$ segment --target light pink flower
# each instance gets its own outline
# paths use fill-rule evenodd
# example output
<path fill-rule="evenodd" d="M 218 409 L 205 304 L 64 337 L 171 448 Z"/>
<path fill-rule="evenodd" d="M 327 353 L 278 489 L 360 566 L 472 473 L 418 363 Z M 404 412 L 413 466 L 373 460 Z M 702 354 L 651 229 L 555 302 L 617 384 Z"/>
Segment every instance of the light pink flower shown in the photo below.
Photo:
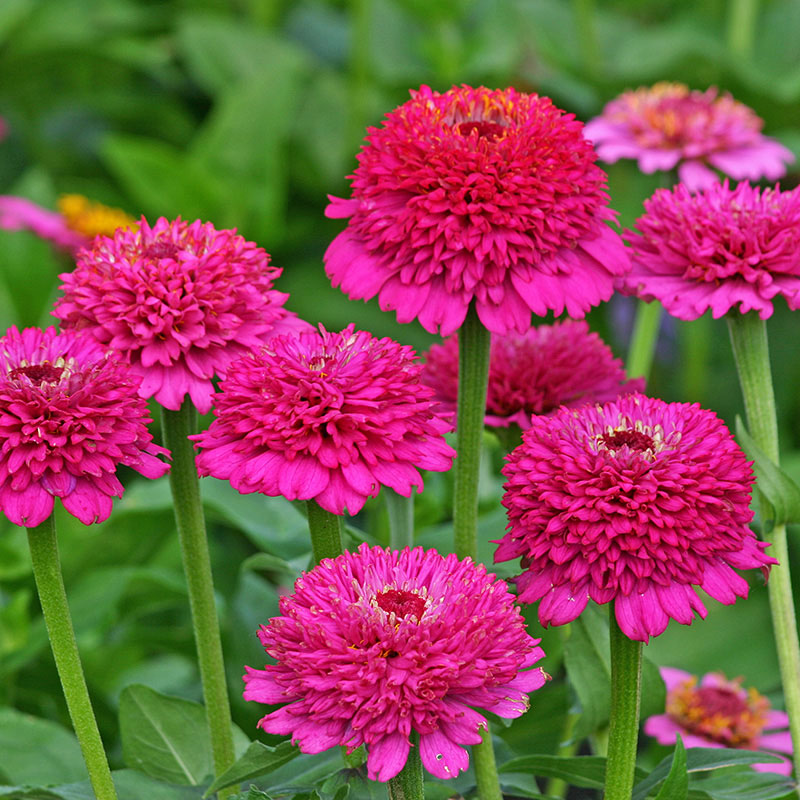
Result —
<path fill-rule="evenodd" d="M 666 713 L 649 717 L 644 723 L 644 731 L 663 745 L 674 745 L 679 733 L 686 747 L 736 748 L 793 754 L 791 735 L 787 729 L 789 721 L 785 712 L 772 709 L 768 699 L 753 688 L 745 690 L 741 685 L 742 679 L 729 680 L 721 673 L 707 673 L 698 684 L 697 677 L 679 669 L 663 667 L 661 673 L 667 688 Z M 752 764 L 755 770 L 790 775 L 793 764 L 787 758 L 778 763 L 768 762 Z"/>
<path fill-rule="evenodd" d="M 719 417 L 695 404 L 669 403 L 634 393 L 599 406 L 586 405 L 578 409 L 561 408 L 551 416 L 534 416 L 520 446 L 507 456 L 504 504 L 508 512 L 508 532 L 498 545 L 496 562 L 522 557 L 523 574 L 516 580 L 521 602 L 540 602 L 538 612 L 542 624 L 560 625 L 579 617 L 589 599 L 602 604 L 613 600 L 617 622 L 629 638 L 646 642 L 664 631 L 670 618 L 689 625 L 696 610 L 704 618 L 707 612 L 694 587 L 727 605 L 748 594 L 748 582 L 732 569 L 764 568 L 777 562 L 763 553 L 768 544 L 758 541 L 748 525 L 753 515 L 749 507 L 754 476 L 749 462 Z"/>
<path fill-rule="evenodd" d="M 773 298 L 782 294 L 791 309 L 800 309 L 800 189 L 782 192 L 778 188 L 759 190 L 744 182 L 731 190 L 726 181 L 695 195 L 679 184 L 672 191 L 658 190 L 645 204 L 646 213 L 635 222 L 638 230 L 625 232 L 632 249 L 633 269 L 619 285 L 622 290 L 648 300 L 658 299 L 670 314 L 685 320 L 694 320 L 710 309 L 714 318 L 719 318 L 737 306 L 742 314 L 755 309 L 764 320 L 773 314 Z"/>
<path fill-rule="evenodd" d="M 31 232 L 42 239 L 69 253 L 76 253 L 80 248 L 89 244 L 90 240 L 86 235 L 71 228 L 62 214 L 45 208 L 25 198 L 11 195 L 1 195 L 0 200 L 0 228 L 12 231 L 22 230 Z"/>
<path fill-rule="evenodd" d="M 342 744 L 350 751 L 366 743 L 368 778 L 385 782 L 399 773 L 407 760 L 412 730 L 419 734 L 419 750 L 424 768 L 442 780 L 456 776 L 469 765 L 464 745 L 479 744 L 487 722 L 474 706 L 507 718 L 520 717 L 528 708 L 528 693 L 540 688 L 550 677 L 540 668 L 528 669 L 545 656 L 537 639 L 532 639 L 506 585 L 481 565 L 419 548 L 397 552 L 363 544 L 357 552 L 326 560 L 296 581 L 294 595 L 280 598 L 280 615 L 261 628 L 259 636 L 268 654 L 277 661 L 258 671 L 247 666 L 245 699 L 272 705 L 288 704 L 260 719 L 259 726 L 271 734 L 289 734 L 304 753 L 317 753 Z"/>
<path fill-rule="evenodd" d="M 620 237 L 604 222 L 615 215 L 607 206 L 606 175 L 595 163 L 594 149 L 582 137 L 582 124 L 552 105 L 548 98 L 506 90 L 458 87 L 441 94 L 423 85 L 406 103 L 387 115 L 381 128 L 370 128 L 352 180 L 352 199 L 333 198 L 325 214 L 334 218 L 349 218 L 348 227 L 335 238 L 325 254 L 327 275 L 352 299 L 368 299 L 378 294 L 382 310 L 395 310 L 400 323 L 418 319 L 427 330 L 447 336 L 459 328 L 473 299 L 481 322 L 494 333 L 528 330 L 532 313 L 542 316 L 552 311 L 579 317 L 612 294 L 614 278 L 630 268 Z"/>
<path fill-rule="evenodd" d="M 419 381 L 422 366 L 411 349 L 387 338 L 377 339 L 351 325 L 340 333 L 316 332 L 274 338 L 263 350 L 248 355 L 231 366 L 227 379 L 222 382 L 214 411 L 216 417 L 208 431 L 192 437 L 203 451 L 196 457 L 199 473 L 227 480 L 241 493 L 259 492 L 272 496 L 315 501 L 330 512 L 355 514 L 385 484 L 404 496 L 424 486 L 418 469 L 447 471 L 456 453 L 441 436 L 448 425 L 434 414 L 433 391 Z"/>
<path fill-rule="evenodd" d="M 282 306 L 289 296 L 272 288 L 281 270 L 270 266 L 267 252 L 231 230 L 218 231 L 209 223 L 160 220 L 151 226 L 143 218 L 137 230 L 117 230 L 113 237 L 98 236 L 90 247 L 79 251 L 76 270 L 61 275 L 64 296 L 57 301 L 54 312 L 64 327 L 86 330 L 105 347 L 118 351 L 143 378 L 140 391 L 143 398 L 153 397 L 166 408 L 178 410 L 187 394 L 201 413 L 210 411 L 214 395 L 213 377 L 223 376 L 231 362 L 280 332 L 309 329 Z"/>
<path fill-rule="evenodd" d="M 115 475 L 119 465 L 125 465 L 152 479 L 162 476 L 169 467 L 155 456 L 168 455 L 168 451 L 151 443 L 147 405 L 137 394 L 139 378 L 131 374 L 126 366 L 104 352 L 93 339 L 70 332 L 57 333 L 55 328 L 18 330 L 12 326 L 0 340 L 0 510 L 15 524 L 33 528 L 49 517 L 53 510 L 55 498 L 60 498 L 66 510 L 85 524 L 104 521 L 112 511 L 112 497 L 122 497 L 123 487 Z"/>
<path fill-rule="evenodd" d="M 590 331 L 586 321 L 563 320 L 552 325 L 541 325 L 522 334 L 512 333 L 492 336 L 485 424 L 494 427 L 506 427 L 517 423 L 523 430 L 529 428 L 532 415 L 549 413 L 562 405 L 573 407 L 589 402 L 601 403 L 624 394 L 644 389 L 644 379 L 627 380 L 623 366 L 597 334 Z M 458 338 L 454 335 L 441 344 L 433 345 L 426 355 L 422 380 L 436 390 L 436 396 L 441 402 L 444 415 L 455 423 L 458 385 Z"/>
<path fill-rule="evenodd" d="M 606 105 L 601 115 L 586 123 L 584 135 L 595 144 L 599 159 L 611 164 L 621 158 L 636 159 L 642 172 L 667 171 L 677 167 L 679 179 L 692 191 L 706 188 L 719 181 L 713 166 L 734 179 L 775 180 L 786 174 L 786 164 L 795 161 L 792 152 L 778 142 L 761 134 L 763 122 L 750 108 L 736 101 L 727 93 L 720 96 L 714 86 L 703 93 L 678 83 L 660 82 L 651 87 L 628 91 Z"/>

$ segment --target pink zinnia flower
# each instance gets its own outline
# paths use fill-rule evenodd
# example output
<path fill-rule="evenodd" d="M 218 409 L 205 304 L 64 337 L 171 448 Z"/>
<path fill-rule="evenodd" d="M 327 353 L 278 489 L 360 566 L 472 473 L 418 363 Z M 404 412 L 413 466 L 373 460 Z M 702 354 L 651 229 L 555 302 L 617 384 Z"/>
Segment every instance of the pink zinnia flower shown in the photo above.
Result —
<path fill-rule="evenodd" d="M 231 366 L 214 409 L 216 418 L 207 431 L 193 437 L 202 451 L 196 459 L 200 474 L 228 480 L 241 493 L 259 492 L 290 499 L 313 500 L 335 514 L 359 512 L 367 498 L 376 496 L 383 484 L 408 497 L 414 486 L 421 490 L 423 485 L 418 469 L 447 471 L 456 453 L 441 436 L 448 424 L 436 416 L 432 390 L 419 381 L 422 366 L 411 349 L 386 338 L 378 339 L 349 325 L 342 333 L 316 332 L 274 338 L 266 348 L 248 355 Z"/>
<path fill-rule="evenodd" d="M 785 146 L 761 134 L 763 122 L 750 108 L 736 101 L 727 93 L 719 96 L 716 87 L 704 91 L 691 91 L 684 84 L 661 82 L 651 87 L 626 92 L 606 105 L 601 115 L 587 123 L 583 134 L 595 144 L 599 159 L 612 164 L 621 158 L 637 159 L 640 171 L 650 173 L 678 168 L 678 178 L 692 191 L 705 188 L 717 182 L 718 178 L 711 166 L 736 179 L 778 179 L 786 173 L 785 163 L 794 162 L 794 155 Z"/>
<path fill-rule="evenodd" d="M 352 299 L 369 299 L 377 294 L 382 310 L 395 310 L 400 323 L 418 319 L 427 330 L 447 336 L 459 328 L 473 299 L 483 325 L 496 334 L 529 329 L 531 312 L 543 316 L 549 311 L 580 317 L 612 294 L 614 278 L 630 268 L 621 238 L 604 223 L 615 216 L 607 207 L 606 174 L 596 165 L 593 147 L 582 138 L 582 124 L 555 107 L 548 98 L 507 90 L 455 87 L 441 94 L 423 85 L 404 105 L 387 115 L 382 128 L 370 128 L 352 180 L 353 199 L 332 198 L 326 214 L 334 218 L 349 218 L 348 227 L 333 240 L 325 255 L 327 275 Z"/>
<path fill-rule="evenodd" d="M 626 231 L 632 250 L 633 270 L 620 284 L 623 291 L 636 294 L 647 301 L 658 299 L 670 314 L 681 319 L 694 320 L 711 308 L 713 318 L 719 318 L 738 305 L 742 314 L 755 309 L 764 320 L 773 314 L 772 298 L 782 294 L 791 309 L 800 309 L 800 260 L 797 255 L 800 244 L 800 188 L 783 192 L 776 188 L 760 190 L 742 182 L 733 190 L 724 182 L 693 196 L 680 184 L 672 190 L 658 190 L 645 204 L 645 214 L 636 221 L 637 231 Z"/>
<path fill-rule="evenodd" d="M 742 679 L 729 680 L 721 673 L 705 674 L 699 684 L 696 676 L 679 669 L 663 667 L 660 672 L 667 686 L 666 713 L 652 716 L 646 720 L 643 731 L 664 745 L 674 745 L 679 733 L 687 747 L 737 748 L 793 754 L 791 734 L 788 730 L 766 733 L 788 727 L 789 721 L 785 712 L 772 709 L 768 699 L 752 688 L 746 690 L 741 687 Z M 752 765 L 755 770 L 791 775 L 792 765 L 788 758 L 779 763 L 767 762 Z"/>
<path fill-rule="evenodd" d="M 590 331 L 586 321 L 565 320 L 551 325 L 541 325 L 522 334 L 512 333 L 492 336 L 485 424 L 494 427 L 507 427 L 514 423 L 525 429 L 529 428 L 532 415 L 549 413 L 562 405 L 573 407 L 589 402 L 601 403 L 624 394 L 644 389 L 644 378 L 627 380 L 622 363 L 596 333 Z M 445 415 L 455 421 L 458 386 L 458 338 L 454 335 L 441 344 L 433 345 L 427 353 L 423 381 L 434 388 Z"/>
<path fill-rule="evenodd" d="M 15 524 L 33 528 L 49 517 L 53 510 L 55 497 L 60 498 L 66 510 L 85 524 L 104 521 L 112 511 L 112 497 L 122 497 L 123 487 L 116 475 L 118 465 L 125 465 L 152 479 L 162 476 L 169 467 L 155 455 L 168 455 L 168 451 L 153 444 L 147 425 L 150 421 L 146 402 L 137 395 L 139 379 L 88 337 L 69 332 L 57 333 L 55 328 L 18 330 L 12 326 L 0 340 L 0 510 Z"/>
<path fill-rule="evenodd" d="M 590 599 L 602 604 L 614 600 L 617 623 L 629 638 L 646 642 L 664 631 L 670 618 L 690 625 L 695 610 L 704 618 L 707 612 L 694 587 L 727 605 L 748 594 L 748 582 L 732 569 L 762 567 L 778 562 L 763 553 L 768 544 L 758 541 L 748 525 L 753 515 L 749 507 L 754 478 L 750 464 L 721 420 L 712 412 L 691 404 L 671 403 L 641 395 L 628 395 L 599 407 L 587 405 L 577 409 L 561 408 L 551 416 L 534 416 L 520 446 L 507 456 L 503 474 L 508 478 L 503 504 L 508 510 L 509 529 L 494 555 L 497 562 L 522 557 L 523 574 L 516 580 L 521 602 L 541 601 L 538 611 L 541 624 L 561 625 L 578 617 Z"/>
<path fill-rule="evenodd" d="M 112 237 L 96 237 L 91 246 L 79 252 L 75 271 L 62 274 L 64 296 L 57 301 L 54 313 L 66 328 L 85 329 L 105 347 L 118 351 L 143 378 L 140 391 L 144 398 L 154 397 L 165 408 L 178 410 L 187 394 L 201 413 L 209 412 L 214 398 L 213 376 L 224 375 L 231 362 L 277 333 L 308 328 L 282 307 L 288 296 L 272 287 L 281 270 L 270 266 L 267 252 L 231 230 L 218 231 L 209 223 L 160 220 L 151 226 L 143 218 L 137 230 L 117 230 Z"/>
<path fill-rule="evenodd" d="M 267 652 L 277 663 L 258 670 L 247 667 L 245 699 L 268 704 L 288 704 L 261 719 L 258 726 L 272 734 L 289 734 L 304 753 L 317 753 L 341 744 L 351 750 L 366 743 L 368 778 L 385 782 L 399 773 L 408 758 L 412 730 L 419 734 L 419 751 L 424 767 L 437 778 L 453 778 L 469 765 L 464 745 L 479 744 L 487 722 L 474 706 L 507 718 L 520 717 L 528 708 L 527 693 L 540 688 L 550 677 L 540 668 L 529 669 L 545 655 L 538 642 L 526 633 L 524 621 L 505 584 L 479 564 L 421 549 L 394 551 L 363 545 L 355 552 L 326 560 L 296 581 L 294 596 L 280 597 L 281 616 L 272 619 L 258 634 Z"/>

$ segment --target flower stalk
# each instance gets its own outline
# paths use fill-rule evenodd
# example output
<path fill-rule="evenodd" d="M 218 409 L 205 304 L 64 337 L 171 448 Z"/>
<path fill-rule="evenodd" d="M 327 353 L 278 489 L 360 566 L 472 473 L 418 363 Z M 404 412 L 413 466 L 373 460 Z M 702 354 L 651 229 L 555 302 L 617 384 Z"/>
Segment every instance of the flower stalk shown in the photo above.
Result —
<path fill-rule="evenodd" d="M 626 372 L 629 378 L 643 377 L 648 378 L 651 370 L 659 331 L 662 312 L 662 305 L 656 301 L 646 302 L 640 299 L 637 303 L 636 317 L 629 351 L 626 363 Z"/>
<path fill-rule="evenodd" d="M 342 537 L 342 517 L 323 508 L 314 500 L 308 500 L 307 505 L 308 522 L 311 538 L 313 559 L 315 564 L 319 564 L 323 558 L 335 558 L 344 552 Z"/>
<path fill-rule="evenodd" d="M 397 550 L 407 547 L 413 548 L 414 544 L 414 493 L 406 498 L 389 488 L 385 488 L 383 492 L 389 517 L 390 541 L 390 547 Z"/>
<path fill-rule="evenodd" d="M 89 696 L 79 655 L 61 571 L 54 518 L 53 514 L 41 524 L 27 529 L 33 572 L 52 651 L 74 730 L 78 739 L 93 790 L 97 800 L 117 800 L 116 792 Z"/>
<path fill-rule="evenodd" d="M 225 675 L 223 655 L 203 509 L 193 448 L 188 436 L 196 431 L 196 411 L 188 396 L 178 411 L 162 408 L 162 426 L 165 445 L 171 450 L 173 459 L 169 477 L 184 569 L 186 577 L 203 693 L 210 732 L 215 774 L 217 778 L 232 765 L 235 759 L 230 708 Z M 237 785 L 218 791 L 218 797 L 222 799 L 238 791 Z"/>

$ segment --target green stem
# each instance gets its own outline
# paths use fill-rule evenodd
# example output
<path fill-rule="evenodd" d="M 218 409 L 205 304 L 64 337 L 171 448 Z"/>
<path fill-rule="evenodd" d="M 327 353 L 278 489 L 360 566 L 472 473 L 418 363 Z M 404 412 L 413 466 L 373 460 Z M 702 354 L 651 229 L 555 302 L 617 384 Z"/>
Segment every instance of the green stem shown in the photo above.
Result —
<path fill-rule="evenodd" d="M 766 323 L 754 312 L 745 314 L 732 313 L 727 316 L 732 345 L 744 401 L 749 433 L 768 457 L 778 464 L 779 452 L 777 418 L 769 357 Z M 772 567 L 767 585 L 785 704 L 789 716 L 792 739 L 796 747 L 800 747 L 800 648 L 794 607 L 786 529 L 784 524 L 773 526 L 768 535 L 771 545 L 769 553 L 780 562 Z M 762 523 L 771 517 L 772 511 L 768 501 L 759 493 Z"/>
<path fill-rule="evenodd" d="M 594 0 L 573 0 L 573 8 L 575 17 L 576 33 L 584 69 L 596 74 L 601 72 L 600 53 L 596 32 L 596 17 Z"/>
<path fill-rule="evenodd" d="M 619 628 L 612 604 L 610 615 L 611 692 L 611 704 L 604 800 L 630 800 L 633 789 L 638 737 L 641 685 L 642 643 L 631 640 Z"/>
<path fill-rule="evenodd" d="M 217 778 L 234 763 L 235 758 L 230 707 L 225 676 L 223 656 L 204 515 L 193 448 L 188 436 L 196 431 L 196 413 L 194 407 L 187 396 L 178 412 L 162 408 L 162 427 L 165 446 L 172 452 L 172 463 L 169 477 L 184 569 L 186 577 L 202 687 L 210 733 L 215 772 Z M 238 792 L 238 785 L 218 791 L 218 797 L 222 799 Z"/>
<path fill-rule="evenodd" d="M 344 552 L 342 537 L 342 517 L 324 509 L 315 500 L 308 500 L 307 504 L 308 520 L 312 545 L 312 553 L 315 565 L 325 558 L 334 558 Z"/>
<path fill-rule="evenodd" d="M 390 548 L 397 550 L 407 547 L 414 548 L 414 496 L 413 492 L 407 499 L 390 488 L 386 487 L 383 491 L 389 517 L 390 537 Z"/>
<path fill-rule="evenodd" d="M 27 530 L 34 577 L 53 654 L 74 730 L 78 739 L 96 800 L 116 800 L 117 796 L 89 696 L 81 664 L 61 571 L 54 519 L 52 514 L 46 521 Z"/>
<path fill-rule="evenodd" d="M 573 731 L 580 714 L 572 712 L 568 712 L 566 716 L 557 754 L 560 757 L 571 757 L 576 755 L 580 741 L 573 738 Z M 564 779 L 558 778 L 550 778 L 547 782 L 545 789 L 545 794 L 549 797 L 565 798 L 569 784 Z"/>
<path fill-rule="evenodd" d="M 478 798 L 482 800 L 503 800 L 503 795 L 500 786 L 490 728 L 487 728 L 483 733 L 483 743 L 472 746 L 473 765 L 475 770 Z"/>
<path fill-rule="evenodd" d="M 637 313 L 626 365 L 626 372 L 629 378 L 643 377 L 647 380 L 651 369 L 658 337 L 662 310 L 660 303 L 653 301 L 649 303 L 639 300 L 637 304 Z"/>
<path fill-rule="evenodd" d="M 756 21 L 758 13 L 758 0 L 732 0 L 729 4 L 729 13 L 727 31 L 727 45 L 731 54 L 738 57 L 749 57 L 752 53 L 755 34 Z"/>
<path fill-rule="evenodd" d="M 424 796 L 423 781 L 423 771 L 419 752 L 418 735 L 413 733 L 411 739 L 412 743 L 406 763 L 400 773 L 388 781 L 388 792 L 389 800 L 423 800 Z"/>

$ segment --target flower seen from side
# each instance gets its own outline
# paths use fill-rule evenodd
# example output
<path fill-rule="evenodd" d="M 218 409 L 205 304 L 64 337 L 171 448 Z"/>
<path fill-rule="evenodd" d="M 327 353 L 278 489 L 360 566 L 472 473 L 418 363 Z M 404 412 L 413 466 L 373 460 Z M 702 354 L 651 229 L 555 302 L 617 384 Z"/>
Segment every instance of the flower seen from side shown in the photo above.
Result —
<path fill-rule="evenodd" d="M 551 311 L 579 317 L 611 295 L 614 280 L 630 267 L 620 238 L 605 222 L 615 217 L 607 207 L 606 175 L 595 163 L 595 152 L 582 135 L 582 124 L 553 105 L 548 98 L 522 92 L 462 86 L 438 93 L 423 85 L 407 102 L 387 115 L 381 127 L 370 128 L 353 177 L 351 199 L 332 198 L 326 213 L 331 218 L 349 218 L 348 227 L 333 240 L 325 255 L 327 275 L 353 300 L 378 296 L 382 310 L 395 310 L 400 323 L 418 319 L 426 330 L 448 336 L 460 327 L 473 300 L 483 325 L 494 333 L 523 332 L 530 326 L 531 312 L 542 317 Z"/>
<path fill-rule="evenodd" d="M 383 484 L 408 497 L 414 487 L 424 486 L 418 469 L 447 471 L 456 453 L 441 436 L 448 425 L 436 415 L 432 389 L 419 382 L 422 366 L 411 348 L 385 338 L 380 339 L 350 326 L 340 333 L 330 333 L 320 326 L 320 331 L 276 337 L 269 345 L 232 364 L 214 408 L 215 418 L 208 431 L 193 437 L 201 451 L 196 460 L 200 474 L 228 480 L 241 493 L 259 492 L 290 499 L 313 500 L 334 514 L 357 513 L 368 497 L 375 497 Z"/>
<path fill-rule="evenodd" d="M 57 333 L 55 328 L 18 330 L 12 326 L 0 340 L 0 510 L 15 524 L 33 528 L 48 518 L 58 497 L 67 511 L 85 524 L 104 521 L 112 510 L 112 497 L 122 497 L 123 487 L 115 473 L 122 464 L 149 478 L 161 477 L 169 466 L 156 456 L 168 455 L 168 451 L 153 444 L 147 426 L 150 421 L 146 402 L 138 396 L 139 379 L 123 364 L 108 354 L 90 337 L 70 332 Z"/>
<path fill-rule="evenodd" d="M 270 265 L 267 251 L 230 230 L 216 230 L 211 223 L 160 220 L 151 227 L 143 218 L 136 230 L 120 229 L 111 237 L 99 237 L 78 253 L 76 270 L 61 275 L 63 296 L 57 301 L 54 312 L 64 327 L 88 331 L 103 346 L 117 351 L 142 378 L 141 395 L 154 398 L 167 409 L 178 410 L 187 394 L 201 414 L 210 411 L 214 395 L 213 377 L 224 375 L 231 362 L 280 332 L 309 328 L 283 307 L 288 296 L 272 287 L 281 270 Z"/>
<path fill-rule="evenodd" d="M 629 638 L 645 642 L 664 631 L 670 619 L 690 625 L 696 612 L 703 618 L 707 612 L 694 587 L 727 605 L 748 594 L 748 583 L 735 569 L 767 568 L 776 561 L 763 553 L 768 544 L 758 541 L 749 527 L 751 490 L 754 479 L 751 466 L 722 421 L 712 412 L 691 404 L 671 403 L 633 393 L 601 406 L 586 405 L 578 409 L 561 408 L 551 416 L 534 417 L 521 445 L 507 456 L 504 504 L 508 513 L 508 531 L 500 542 L 494 559 L 499 562 L 521 557 L 523 572 L 516 580 L 520 602 L 539 602 L 538 613 L 542 625 L 562 625 L 578 617 L 590 599 L 601 604 L 613 601 L 618 625 Z"/>
<path fill-rule="evenodd" d="M 479 564 L 421 549 L 395 551 L 363 545 L 355 552 L 326 560 L 296 581 L 294 594 L 280 598 L 280 615 L 261 628 L 259 637 L 273 663 L 260 670 L 247 667 L 245 699 L 282 707 L 267 714 L 258 724 L 268 733 L 290 735 L 304 753 L 317 753 L 340 744 L 351 750 L 366 743 L 368 776 L 373 780 L 387 781 L 399 773 L 409 755 L 411 732 L 419 734 L 419 751 L 424 768 L 438 779 L 454 778 L 469 765 L 464 745 L 479 744 L 487 721 L 475 708 L 487 710 L 506 718 L 517 718 L 528 709 L 528 693 L 540 688 L 550 677 L 535 664 L 544 656 L 538 640 L 531 638 L 505 584 Z"/>
<path fill-rule="evenodd" d="M 637 230 L 625 232 L 631 248 L 633 268 L 620 284 L 623 292 L 635 294 L 647 301 L 658 299 L 670 314 L 684 320 L 696 319 L 710 309 L 714 318 L 718 318 L 735 308 L 742 313 L 757 311 L 763 320 L 773 315 L 773 298 L 782 294 L 791 309 L 800 309 L 800 260 L 796 257 L 800 244 L 800 187 L 786 192 L 777 188 L 761 190 L 744 182 L 731 189 L 726 181 L 694 195 L 680 185 L 671 190 L 658 190 L 645 204 L 645 214 L 636 221 Z"/>
<path fill-rule="evenodd" d="M 624 394 L 644 389 L 644 379 L 627 380 L 622 363 L 596 333 L 590 331 L 586 321 L 563 320 L 552 325 L 543 325 L 530 329 L 523 334 L 513 333 L 492 336 L 485 424 L 494 427 L 505 427 L 517 423 L 523 430 L 529 428 L 532 415 L 550 413 L 562 405 L 573 407 L 589 402 L 601 403 Z M 455 421 L 458 386 L 458 337 L 453 336 L 429 349 L 422 377 L 424 382 L 433 387 L 446 415 Z"/>
<path fill-rule="evenodd" d="M 786 173 L 786 164 L 794 161 L 793 153 L 775 140 L 761 134 L 763 122 L 751 109 L 725 93 L 720 95 L 714 86 L 703 93 L 678 83 L 660 82 L 651 87 L 643 87 L 626 92 L 606 105 L 601 115 L 587 122 L 584 135 L 594 143 L 600 160 L 609 163 L 622 159 L 636 159 L 640 170 L 647 173 L 677 169 L 679 178 L 691 192 L 705 188 L 719 181 L 712 167 L 737 180 L 776 180 Z"/>
<path fill-rule="evenodd" d="M 687 747 L 740 748 L 792 755 L 793 751 L 791 735 L 788 729 L 788 717 L 785 712 L 772 709 L 769 700 L 753 688 L 742 688 L 742 679 L 729 680 L 721 673 L 707 673 L 699 682 L 697 677 L 679 669 L 663 667 L 661 673 L 667 688 L 666 713 L 652 716 L 645 721 L 644 731 L 663 745 L 674 745 L 679 733 Z M 792 770 L 792 762 L 783 757 L 780 762 L 765 762 L 752 765 L 755 770 L 789 775 Z"/>

